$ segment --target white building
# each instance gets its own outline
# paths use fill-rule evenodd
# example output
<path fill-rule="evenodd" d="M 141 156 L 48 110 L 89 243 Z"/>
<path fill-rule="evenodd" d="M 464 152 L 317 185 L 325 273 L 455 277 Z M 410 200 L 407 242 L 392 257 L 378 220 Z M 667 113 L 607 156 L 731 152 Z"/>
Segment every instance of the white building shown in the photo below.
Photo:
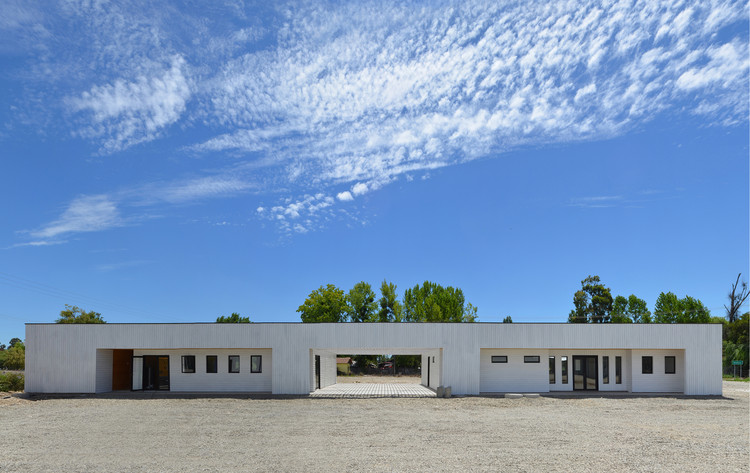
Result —
<path fill-rule="evenodd" d="M 683 393 L 689 395 L 720 395 L 722 391 L 722 332 L 719 324 L 619 324 L 373 323 L 305 324 L 297 323 L 207 324 L 26 324 L 26 391 L 38 393 L 99 393 L 117 390 L 164 390 L 190 392 L 266 392 L 276 394 L 306 394 L 336 382 L 336 354 L 406 354 L 422 356 L 422 384 L 430 387 L 451 386 L 454 395 L 510 392 L 541 393 L 572 390 Z"/>

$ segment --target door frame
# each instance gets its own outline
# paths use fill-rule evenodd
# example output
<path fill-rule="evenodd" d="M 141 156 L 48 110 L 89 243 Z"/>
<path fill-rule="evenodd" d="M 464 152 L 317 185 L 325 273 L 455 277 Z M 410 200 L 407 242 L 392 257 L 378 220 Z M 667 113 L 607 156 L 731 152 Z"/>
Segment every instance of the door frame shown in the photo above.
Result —
<path fill-rule="evenodd" d="M 134 361 L 138 358 L 142 359 L 141 366 L 141 388 L 136 390 L 133 386 L 133 375 L 131 372 L 131 391 L 171 391 L 170 360 L 170 355 L 133 355 L 131 363 L 131 370 L 134 370 L 136 365 Z M 154 389 L 145 389 L 145 378 L 146 374 L 145 369 L 145 358 L 156 358 L 156 384 Z M 161 386 L 159 372 L 159 360 L 162 358 L 166 358 L 167 362 L 167 378 L 166 389 L 162 389 Z"/>
<path fill-rule="evenodd" d="M 573 373 L 573 391 L 599 391 L 599 384 L 598 380 L 599 374 L 599 366 L 598 362 L 599 356 L 597 355 L 572 355 Z M 584 373 L 587 373 L 587 360 L 592 358 L 594 359 L 595 373 L 594 382 L 595 380 L 595 385 L 594 389 L 588 389 L 586 380 L 590 378 Z M 576 363 L 576 359 L 582 359 L 582 366 L 584 374 L 583 383 L 583 388 L 577 389 L 575 386 L 575 376 L 576 374 L 575 369 Z"/>
<path fill-rule="evenodd" d="M 321 359 L 320 355 L 314 355 L 315 373 L 315 388 L 316 390 L 321 388 Z"/>

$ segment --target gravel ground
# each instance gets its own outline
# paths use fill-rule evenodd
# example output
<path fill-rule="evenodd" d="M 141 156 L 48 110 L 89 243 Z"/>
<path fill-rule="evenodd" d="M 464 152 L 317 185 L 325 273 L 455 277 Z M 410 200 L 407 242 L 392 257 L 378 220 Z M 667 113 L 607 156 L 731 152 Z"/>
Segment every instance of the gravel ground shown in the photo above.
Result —
<path fill-rule="evenodd" d="M 713 472 L 748 471 L 750 460 L 748 441 L 750 433 L 748 383 L 725 382 L 723 398 L 654 397 L 509 399 L 472 397 L 445 399 L 230 399 L 135 399 L 79 398 L 30 401 L 0 394 L 0 472 L 136 472 L 327 471 L 407 472 L 418 471 L 482 471 L 563 472 L 574 471 Z"/>

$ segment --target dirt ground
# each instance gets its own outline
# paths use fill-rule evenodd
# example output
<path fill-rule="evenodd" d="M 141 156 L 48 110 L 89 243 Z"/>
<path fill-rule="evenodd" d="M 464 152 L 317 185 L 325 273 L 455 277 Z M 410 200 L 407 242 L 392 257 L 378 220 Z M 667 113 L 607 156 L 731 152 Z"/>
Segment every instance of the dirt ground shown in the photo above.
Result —
<path fill-rule="evenodd" d="M 422 381 L 420 376 L 409 376 L 401 375 L 397 376 L 375 375 L 370 375 L 348 376 L 339 375 L 337 378 L 337 383 L 374 383 L 378 384 L 405 383 L 413 383 L 418 384 Z"/>
<path fill-rule="evenodd" d="M 512 399 L 472 397 L 445 399 L 256 399 L 204 398 L 116 399 L 103 397 L 33 400 L 0 394 L 0 472 L 211 472 L 254 471 L 310 472 L 321 471 L 414 472 L 495 471 L 604 472 L 747 472 L 750 460 L 749 383 L 724 382 L 724 397 L 704 398 L 677 397 L 567 398 Z"/>

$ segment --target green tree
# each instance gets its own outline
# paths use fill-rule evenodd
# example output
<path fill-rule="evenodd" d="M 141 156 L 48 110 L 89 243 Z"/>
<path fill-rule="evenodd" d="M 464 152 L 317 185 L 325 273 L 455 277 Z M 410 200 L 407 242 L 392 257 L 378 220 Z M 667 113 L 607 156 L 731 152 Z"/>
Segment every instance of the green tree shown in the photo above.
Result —
<path fill-rule="evenodd" d="M 19 343 L 22 343 L 22 340 L 19 338 L 13 338 L 9 340 L 8 348 L 12 347 Z M 3 345 L 3 348 L 5 348 L 5 345 Z"/>
<path fill-rule="evenodd" d="M 610 289 L 602 284 L 599 277 L 590 275 L 581 282 L 582 288 L 574 294 L 574 304 L 575 308 L 570 312 L 568 321 L 571 323 L 604 323 L 609 322 L 613 306 L 613 300 Z"/>
<path fill-rule="evenodd" d="M 680 300 L 673 292 L 661 293 L 658 297 L 654 307 L 654 323 L 706 323 L 710 322 L 710 311 L 705 307 L 701 301 L 690 296 L 686 296 Z"/>
<path fill-rule="evenodd" d="M 475 322 L 477 318 L 477 308 L 466 302 L 462 290 L 450 286 L 446 287 L 425 280 L 422 286 L 418 285 L 406 290 L 403 301 L 403 320 L 409 322 Z"/>
<path fill-rule="evenodd" d="M 249 317 L 243 317 L 238 313 L 233 313 L 229 316 L 221 316 L 216 319 L 216 323 L 251 323 Z"/>
<path fill-rule="evenodd" d="M 25 367 L 25 347 L 22 342 L 18 342 L 11 347 L 5 350 L 3 363 L 4 369 L 15 370 L 23 370 Z"/>
<path fill-rule="evenodd" d="M 387 283 L 385 279 L 382 283 L 380 288 L 381 296 L 378 302 L 380 307 L 378 314 L 378 322 L 400 322 L 402 317 L 402 306 L 397 295 L 397 286 L 392 283 Z"/>
<path fill-rule="evenodd" d="M 71 306 L 65 303 L 65 310 L 60 312 L 60 316 L 56 321 L 56 323 L 65 324 L 96 324 L 107 323 L 101 318 L 101 314 L 93 311 L 86 311 L 76 306 Z"/>
<path fill-rule="evenodd" d="M 643 300 L 631 294 L 627 299 L 623 296 L 617 296 L 614 300 L 610 320 L 613 323 L 651 323 L 651 314 L 647 307 L 647 303 Z"/>
<path fill-rule="evenodd" d="M 353 288 L 347 294 L 346 299 L 348 306 L 347 313 L 351 322 L 376 322 L 376 313 L 378 304 L 374 301 L 376 296 L 370 284 L 363 281 L 355 284 Z"/>
<path fill-rule="evenodd" d="M 344 291 L 329 283 L 326 287 L 321 287 L 310 294 L 303 304 L 299 306 L 297 310 L 300 314 L 301 319 L 303 323 L 345 322 L 348 305 Z"/>
<path fill-rule="evenodd" d="M 510 315 L 504 318 L 502 322 L 505 323 L 513 323 L 512 318 Z"/>

